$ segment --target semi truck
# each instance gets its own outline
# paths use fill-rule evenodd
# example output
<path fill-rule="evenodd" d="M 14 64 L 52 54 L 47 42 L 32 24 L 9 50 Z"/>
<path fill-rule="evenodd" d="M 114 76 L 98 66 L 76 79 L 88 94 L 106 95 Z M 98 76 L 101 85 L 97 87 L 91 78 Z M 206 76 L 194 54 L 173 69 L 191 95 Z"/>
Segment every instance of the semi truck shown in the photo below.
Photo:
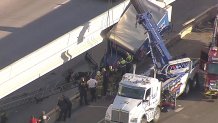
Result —
<path fill-rule="evenodd" d="M 162 18 L 165 22 L 160 27 L 154 22 L 151 9 L 139 7 L 143 4 L 141 0 L 131 0 L 131 2 L 138 14 L 136 18 L 138 23 L 138 24 L 142 25 L 147 32 L 146 34 L 148 38 L 148 46 L 146 46 L 150 52 L 151 58 L 152 56 L 153 67 L 150 76 L 135 74 L 135 69 L 133 73 L 127 73 L 123 75 L 122 79 L 119 84 L 118 92 L 112 104 L 110 104 L 106 112 L 105 118 L 105 122 L 122 123 L 138 123 L 157 122 L 160 116 L 161 109 L 168 103 L 175 108 L 176 104 L 176 98 L 183 94 L 188 94 L 191 87 L 196 87 L 197 83 L 197 67 L 199 59 L 192 59 L 187 57 L 181 58 L 173 59 L 166 47 L 164 43 L 160 34 L 160 29 L 167 25 L 167 11 Z M 144 3 L 150 4 L 148 0 L 143 0 Z M 166 95 L 167 93 L 169 93 L 167 98 Z"/>

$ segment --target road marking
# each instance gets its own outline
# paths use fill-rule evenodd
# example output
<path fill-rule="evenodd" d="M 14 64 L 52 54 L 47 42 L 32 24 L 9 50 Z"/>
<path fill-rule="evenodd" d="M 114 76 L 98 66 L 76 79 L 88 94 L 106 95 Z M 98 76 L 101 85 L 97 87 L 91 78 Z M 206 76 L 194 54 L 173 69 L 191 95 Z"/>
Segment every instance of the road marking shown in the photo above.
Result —
<path fill-rule="evenodd" d="M 103 108 L 107 109 L 109 107 L 103 106 L 98 106 L 90 105 L 87 107 L 96 108 Z"/>
<path fill-rule="evenodd" d="M 71 1 L 69 0 L 67 0 L 63 2 L 54 7 L 53 9 L 56 9 L 65 4 Z"/>
<path fill-rule="evenodd" d="M 104 121 L 104 118 L 99 121 L 96 123 L 102 123 L 100 122 Z"/>
<path fill-rule="evenodd" d="M 192 19 L 184 23 L 183 22 L 183 26 L 185 26 L 195 21 L 196 18 L 192 18 Z"/>
<path fill-rule="evenodd" d="M 181 108 L 177 108 L 174 112 L 179 112 L 185 108 L 183 107 L 179 107 Z"/>
<path fill-rule="evenodd" d="M 58 5 L 53 8 L 54 9 L 56 9 L 60 7 L 62 5 Z"/>
<path fill-rule="evenodd" d="M 67 0 L 61 3 L 62 5 L 67 3 L 71 1 L 69 0 Z"/>

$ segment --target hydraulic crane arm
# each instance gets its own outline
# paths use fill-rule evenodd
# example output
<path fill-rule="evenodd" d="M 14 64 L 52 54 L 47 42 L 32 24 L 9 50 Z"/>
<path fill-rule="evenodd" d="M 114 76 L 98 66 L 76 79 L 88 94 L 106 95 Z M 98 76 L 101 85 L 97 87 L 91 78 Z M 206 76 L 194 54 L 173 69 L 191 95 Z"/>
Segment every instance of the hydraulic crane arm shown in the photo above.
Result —
<path fill-rule="evenodd" d="M 165 66 L 172 58 L 164 43 L 160 34 L 163 29 L 167 26 L 169 25 L 167 12 L 164 16 L 163 16 L 159 24 L 161 25 L 157 25 L 154 21 L 152 17 L 151 12 L 148 11 L 150 10 L 146 10 L 139 6 L 142 4 L 139 0 L 131 0 L 131 2 L 135 8 L 138 13 L 137 19 L 139 24 L 140 24 L 146 29 L 148 33 L 147 32 L 149 39 L 148 37 L 149 42 L 148 46 L 151 52 L 152 59 L 155 66 L 155 67 L 159 69 Z M 148 0 L 147 2 L 149 2 Z"/>
<path fill-rule="evenodd" d="M 165 46 L 164 41 L 163 43 L 162 38 L 160 34 L 161 29 L 159 29 L 153 20 L 152 17 L 151 13 L 147 12 L 144 13 L 139 15 L 138 20 L 139 23 L 143 25 L 143 26 L 147 31 L 149 42 L 149 48 L 151 52 L 151 57 L 152 55 L 153 62 L 157 68 L 161 68 L 167 64 L 168 64 L 169 60 L 173 59 L 172 58 L 172 57 Z M 167 18 L 167 14 L 163 16 Z M 165 25 L 164 24 L 163 29 Z"/>

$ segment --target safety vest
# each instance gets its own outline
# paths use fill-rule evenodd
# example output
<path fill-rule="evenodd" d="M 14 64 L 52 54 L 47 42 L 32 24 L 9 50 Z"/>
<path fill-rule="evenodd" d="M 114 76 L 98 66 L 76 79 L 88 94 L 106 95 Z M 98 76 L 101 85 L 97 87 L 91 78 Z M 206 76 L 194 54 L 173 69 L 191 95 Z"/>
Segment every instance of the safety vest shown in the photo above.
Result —
<path fill-rule="evenodd" d="M 125 67 L 126 65 L 126 60 L 122 59 L 121 59 L 120 63 L 119 61 L 120 67 Z"/>
<path fill-rule="evenodd" d="M 126 59 L 127 63 L 131 63 L 133 60 L 133 56 L 129 54 Z"/>

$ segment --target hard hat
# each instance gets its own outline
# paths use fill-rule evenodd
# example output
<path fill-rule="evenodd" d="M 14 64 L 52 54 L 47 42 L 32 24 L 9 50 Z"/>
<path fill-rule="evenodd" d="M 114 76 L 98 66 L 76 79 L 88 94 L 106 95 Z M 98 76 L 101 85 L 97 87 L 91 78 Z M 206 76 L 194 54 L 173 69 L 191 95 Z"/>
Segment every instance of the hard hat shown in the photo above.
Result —
<path fill-rule="evenodd" d="M 106 69 L 104 68 L 102 68 L 102 71 L 106 71 Z"/>
<path fill-rule="evenodd" d="M 97 75 L 100 75 L 101 74 L 100 71 L 97 71 Z"/>
<path fill-rule="evenodd" d="M 110 71 L 112 69 L 114 68 L 111 66 L 109 66 Z"/>

